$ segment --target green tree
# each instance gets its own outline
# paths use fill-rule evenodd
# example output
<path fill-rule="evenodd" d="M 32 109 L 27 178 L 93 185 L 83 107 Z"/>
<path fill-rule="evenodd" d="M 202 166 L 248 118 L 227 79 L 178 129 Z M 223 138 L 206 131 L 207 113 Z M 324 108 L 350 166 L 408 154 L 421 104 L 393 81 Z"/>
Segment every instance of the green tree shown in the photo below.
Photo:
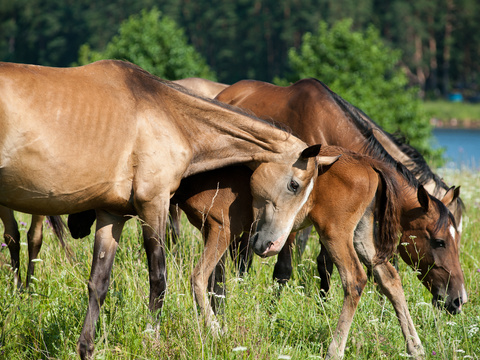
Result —
<path fill-rule="evenodd" d="M 289 49 L 289 64 L 294 73 L 286 80 L 275 79 L 277 83 L 284 84 L 304 78 L 313 77 L 325 82 L 330 88 L 351 103 L 361 109 L 388 132 L 399 132 L 404 135 L 413 146 L 426 155 L 432 155 L 430 148 L 431 126 L 426 116 L 421 110 L 418 89 L 414 87 L 407 87 L 408 79 L 399 64 L 401 53 L 390 49 L 383 43 L 377 30 L 372 25 L 364 32 L 352 31 L 352 22 L 349 18 L 338 22 L 330 27 L 324 22 L 320 22 L 317 33 L 305 33 L 299 50 Z"/>
<path fill-rule="evenodd" d="M 104 51 L 94 51 L 86 44 L 80 48 L 79 59 L 79 64 L 85 64 L 102 59 L 117 59 L 129 61 L 160 77 L 171 80 L 195 76 L 215 80 L 215 76 L 204 60 L 187 41 L 184 31 L 177 26 L 175 22 L 168 17 L 163 15 L 158 9 L 154 8 L 149 11 L 144 10 L 138 15 L 132 15 L 120 25 L 119 32 L 107 45 Z"/>

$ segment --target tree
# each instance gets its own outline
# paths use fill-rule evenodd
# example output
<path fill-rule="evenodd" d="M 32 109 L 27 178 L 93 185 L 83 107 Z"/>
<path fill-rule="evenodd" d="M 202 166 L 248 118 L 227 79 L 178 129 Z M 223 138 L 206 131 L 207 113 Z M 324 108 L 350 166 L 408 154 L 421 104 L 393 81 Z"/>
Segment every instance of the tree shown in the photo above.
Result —
<path fill-rule="evenodd" d="M 304 78 L 315 77 L 327 84 L 330 88 L 351 103 L 361 109 L 388 132 L 401 132 L 411 144 L 425 155 L 432 155 L 429 142 L 431 135 L 431 126 L 427 118 L 421 111 L 417 88 L 407 86 L 408 80 L 404 72 L 398 64 L 402 53 L 390 49 L 383 43 L 377 30 L 372 25 L 364 32 L 352 31 L 352 20 L 346 19 L 338 22 L 330 27 L 324 22 L 320 22 L 316 33 L 306 33 L 303 37 L 299 50 L 289 49 L 289 63 L 293 73 L 288 79 L 291 82 Z M 289 81 L 276 79 L 276 83 L 285 84 Z"/>
<path fill-rule="evenodd" d="M 114 59 L 127 60 L 160 77 L 171 80 L 194 76 L 215 80 L 215 76 L 204 60 L 187 41 L 186 37 L 182 29 L 177 26 L 175 22 L 155 8 L 149 11 L 144 10 L 138 15 L 132 15 L 120 25 L 119 32 L 106 46 L 104 51 L 94 51 L 86 44 L 80 48 L 79 63 L 85 64 L 102 59 Z"/>

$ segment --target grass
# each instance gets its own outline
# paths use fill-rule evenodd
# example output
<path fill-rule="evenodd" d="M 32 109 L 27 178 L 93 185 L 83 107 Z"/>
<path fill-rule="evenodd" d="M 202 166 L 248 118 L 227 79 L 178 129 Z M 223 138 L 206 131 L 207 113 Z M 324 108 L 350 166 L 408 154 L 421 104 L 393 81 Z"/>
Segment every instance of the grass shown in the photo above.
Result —
<path fill-rule="evenodd" d="M 125 228 L 116 257 L 108 295 L 100 315 L 96 333 L 96 359 L 323 359 L 341 309 L 343 295 L 337 271 L 333 278 L 333 285 L 326 302 L 320 298 L 315 262 L 318 247 L 314 234 L 302 260 L 296 263 L 293 279 L 277 299 L 277 287 L 270 281 L 275 259 L 255 259 L 252 271 L 243 279 L 236 278 L 230 260 L 227 265 L 227 300 L 221 321 L 227 330 L 224 336 L 215 340 L 204 326 L 191 294 L 189 276 L 198 260 L 202 245 L 200 233 L 184 221 L 182 241 L 170 249 L 167 256 L 168 274 L 168 289 L 158 334 L 146 329 L 151 317 L 148 310 L 148 276 L 145 256 L 137 222 L 131 219 Z M 76 259 L 69 262 L 50 230 L 46 232 L 32 288 L 20 294 L 13 290 L 9 251 L 4 247 L 0 252 L 0 359 L 76 359 L 76 343 L 80 333 L 87 305 L 87 286 L 93 246 L 93 236 L 80 240 L 69 240 Z M 431 306 L 431 296 L 408 267 L 401 263 L 401 275 L 410 312 L 429 359 L 480 359 L 480 248 L 477 243 L 480 233 L 480 174 L 455 171 L 439 171 L 448 183 L 462 185 L 462 197 L 468 208 L 460 254 L 469 300 L 460 316 L 452 316 Z M 345 359 L 404 359 L 406 355 L 405 343 L 392 306 L 376 290 L 374 284 L 368 283 L 355 316 L 346 349 Z M 26 245 L 22 245 L 22 271 L 25 275 Z M 29 217 L 17 214 L 22 221 L 29 222 Z M 22 226 L 22 235 L 25 239 L 27 226 Z"/>
<path fill-rule="evenodd" d="M 445 123 L 453 119 L 455 119 L 462 123 L 468 122 L 472 123 L 480 123 L 480 103 L 475 104 L 471 103 L 450 102 L 445 100 L 438 100 L 436 101 L 427 101 L 423 102 L 423 107 L 429 117 Z"/>

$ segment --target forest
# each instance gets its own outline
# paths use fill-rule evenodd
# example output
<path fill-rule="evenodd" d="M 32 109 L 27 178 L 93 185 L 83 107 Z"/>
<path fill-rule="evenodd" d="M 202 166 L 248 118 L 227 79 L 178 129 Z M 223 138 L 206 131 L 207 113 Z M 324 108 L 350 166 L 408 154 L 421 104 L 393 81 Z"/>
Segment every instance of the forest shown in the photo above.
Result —
<path fill-rule="evenodd" d="M 205 59 L 220 82 L 231 83 L 247 77 L 271 82 L 275 77 L 283 77 L 289 72 L 288 49 L 300 47 L 304 33 L 315 32 L 321 21 L 331 25 L 344 18 L 352 19 L 352 30 L 363 31 L 372 26 L 376 28 L 387 45 L 401 51 L 401 65 L 408 76 L 410 84 L 419 86 L 421 97 L 437 98 L 459 90 L 467 98 L 474 98 L 478 91 L 480 71 L 480 3 L 476 0 L 320 0 L 239 0 L 235 1 L 203 0 L 121 0 L 114 2 L 103 0 L 1 0 L 0 5 L 0 60 L 5 61 L 57 66 L 70 66 L 78 61 L 80 47 L 86 43 L 93 50 L 102 51 L 118 30 L 120 23 L 132 15 L 155 6 L 185 31 L 188 41 Z"/>

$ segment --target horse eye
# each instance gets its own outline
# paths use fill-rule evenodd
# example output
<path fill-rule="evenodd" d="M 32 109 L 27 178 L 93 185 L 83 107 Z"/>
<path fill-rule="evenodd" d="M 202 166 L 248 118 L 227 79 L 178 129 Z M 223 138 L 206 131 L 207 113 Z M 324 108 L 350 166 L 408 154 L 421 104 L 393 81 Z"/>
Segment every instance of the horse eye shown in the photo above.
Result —
<path fill-rule="evenodd" d="M 440 239 L 434 239 L 432 240 L 434 244 L 435 249 L 436 248 L 445 248 L 446 246 L 446 244 L 444 240 Z"/>
<path fill-rule="evenodd" d="M 288 185 L 287 188 L 294 193 L 296 193 L 299 187 L 299 185 L 295 180 L 291 180 Z"/>

